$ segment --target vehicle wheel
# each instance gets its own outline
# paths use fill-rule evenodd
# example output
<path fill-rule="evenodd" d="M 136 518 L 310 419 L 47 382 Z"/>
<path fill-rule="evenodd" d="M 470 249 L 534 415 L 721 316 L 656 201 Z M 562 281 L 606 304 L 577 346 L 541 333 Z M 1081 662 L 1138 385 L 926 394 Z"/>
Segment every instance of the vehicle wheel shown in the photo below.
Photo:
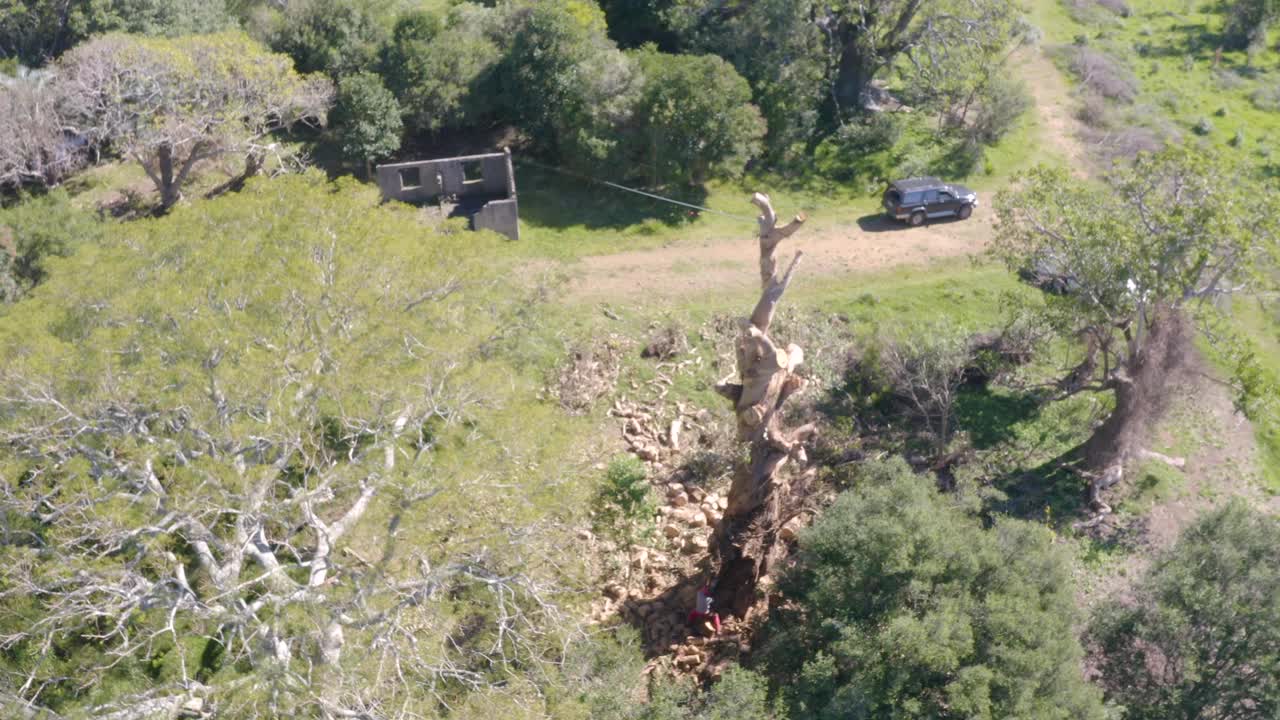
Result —
<path fill-rule="evenodd" d="M 963 219 L 967 219 L 971 216 L 972 212 L 972 205 L 965 205 L 960 208 L 958 213 L 958 217 L 963 220 Z"/>
<path fill-rule="evenodd" d="M 923 224 L 926 218 L 925 213 L 920 211 L 918 211 L 911 214 L 908 221 L 911 226 L 917 227 Z"/>

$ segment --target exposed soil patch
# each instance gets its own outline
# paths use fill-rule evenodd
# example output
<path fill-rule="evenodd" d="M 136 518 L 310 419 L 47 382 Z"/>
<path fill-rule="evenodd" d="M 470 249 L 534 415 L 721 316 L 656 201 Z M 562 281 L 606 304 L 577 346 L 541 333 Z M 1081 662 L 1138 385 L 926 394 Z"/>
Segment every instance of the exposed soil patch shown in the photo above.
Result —
<path fill-rule="evenodd" d="M 1105 597 L 1123 596 L 1160 552 L 1172 546 L 1180 535 L 1201 513 L 1238 496 L 1265 512 L 1280 513 L 1280 496 L 1266 494 L 1258 481 L 1261 474 L 1253 425 L 1235 410 L 1229 389 L 1213 377 L 1205 361 L 1196 354 L 1186 372 L 1169 387 L 1169 408 L 1147 446 L 1186 463 L 1180 468 L 1160 468 L 1179 482 L 1145 504 L 1142 497 L 1146 466 L 1165 464 L 1159 459 L 1149 458 L 1127 472 L 1127 479 L 1115 495 L 1129 497 L 1135 511 L 1108 516 L 1096 530 L 1097 537 L 1124 548 L 1125 557 L 1081 591 L 1080 605 L 1087 608 Z"/>
<path fill-rule="evenodd" d="M 990 196 L 984 196 L 970 220 L 936 220 L 916 229 L 878 216 L 842 219 L 807 228 L 789 241 L 790 249 L 804 251 L 803 272 L 807 276 L 880 271 L 902 265 L 921 265 L 944 259 L 962 257 L 981 252 L 991 236 L 994 219 Z M 614 300 L 621 298 L 669 298 L 720 290 L 753 291 L 759 283 L 749 247 L 752 240 L 751 227 L 744 224 L 742 234 L 701 244 L 674 244 L 664 248 L 588 257 L 583 260 L 568 289 L 569 301 Z"/>
<path fill-rule="evenodd" d="M 1024 47 L 1016 52 L 1010 63 L 1019 70 L 1033 98 L 1036 112 L 1041 127 L 1040 140 L 1064 158 L 1076 177 L 1087 178 L 1091 172 L 1089 156 L 1081 139 L 1085 134 L 1086 128 L 1076 115 L 1075 101 L 1066 80 L 1041 47 Z"/>

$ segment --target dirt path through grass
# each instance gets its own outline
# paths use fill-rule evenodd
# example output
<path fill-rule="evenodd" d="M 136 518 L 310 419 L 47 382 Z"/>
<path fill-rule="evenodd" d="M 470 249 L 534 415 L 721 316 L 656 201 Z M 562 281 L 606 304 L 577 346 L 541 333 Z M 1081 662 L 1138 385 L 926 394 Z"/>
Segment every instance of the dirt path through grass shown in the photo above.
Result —
<path fill-rule="evenodd" d="M 1084 126 L 1076 116 L 1075 105 L 1067 80 L 1047 55 L 1044 48 L 1039 46 L 1021 48 L 1011 60 L 1012 66 L 1017 68 L 1033 98 L 1040 129 L 1040 138 L 1052 152 L 1061 156 L 1076 177 L 1084 178 L 1089 176 L 1089 157 L 1082 140 Z"/>
<path fill-rule="evenodd" d="M 966 221 L 952 220 L 934 221 L 918 229 L 877 217 L 840 219 L 824 222 L 819 219 L 787 241 L 787 253 L 803 250 L 802 273 L 811 276 L 879 271 L 906 264 L 923 264 L 980 252 L 991 235 L 993 218 L 989 196 L 983 196 L 972 218 Z M 744 224 L 741 236 L 694 245 L 678 245 L 654 250 L 625 252 L 584 258 L 570 288 L 570 298 L 577 301 L 614 300 L 622 298 L 662 299 L 695 294 L 717 289 L 748 291 L 760 282 L 753 264 L 755 228 Z"/>

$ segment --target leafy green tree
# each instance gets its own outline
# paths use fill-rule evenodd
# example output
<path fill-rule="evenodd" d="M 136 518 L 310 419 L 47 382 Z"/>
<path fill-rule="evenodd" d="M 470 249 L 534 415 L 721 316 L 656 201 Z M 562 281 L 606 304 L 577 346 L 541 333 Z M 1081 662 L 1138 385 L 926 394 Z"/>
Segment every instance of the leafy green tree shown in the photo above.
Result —
<path fill-rule="evenodd" d="M 712 177 L 739 175 L 750 159 L 759 152 L 765 127 L 758 110 L 750 104 L 751 91 L 746 81 L 724 59 L 711 55 L 675 55 L 660 53 L 651 47 L 637 54 L 644 81 L 632 120 L 637 129 L 639 152 L 647 178 L 654 185 L 678 182 L 699 184 Z"/>
<path fill-rule="evenodd" d="M 369 166 L 374 159 L 385 157 L 399 150 L 403 128 L 400 105 L 383 84 L 379 76 L 371 73 L 361 73 L 343 78 L 338 84 L 336 104 L 331 117 L 342 153 L 354 160 L 362 160 Z"/>
<path fill-rule="evenodd" d="M 1236 720 L 1268 720 L 1280 714 L 1280 554 L 1280 519 L 1250 509 L 1242 500 L 1236 500 L 1203 516 L 1145 574 L 1130 597 L 1105 604 L 1097 612 L 1091 633 L 1099 654 L 1099 680 L 1111 698 L 1127 709 L 1125 717 L 1134 720 L 1190 720 L 1209 717 Z"/>
<path fill-rule="evenodd" d="M 1074 720 L 1102 717 L 1099 694 L 1082 679 L 1082 651 L 1073 629 L 1075 610 L 1070 564 L 1044 527 L 1003 518 L 990 527 L 953 497 L 938 493 L 933 477 L 914 475 L 901 459 L 866 466 L 857 489 L 845 492 L 800 539 L 798 565 L 779 585 L 798 610 L 781 616 L 765 651 L 766 664 L 795 718 L 1026 718 Z"/>
<path fill-rule="evenodd" d="M 637 48 L 647 43 L 654 43 L 666 51 L 676 51 L 679 40 L 676 34 L 669 26 L 666 15 L 674 4 L 674 0 L 601 0 L 600 5 L 605 14 L 610 36 L 623 48 Z"/>
<path fill-rule="evenodd" d="M 1223 4 L 1226 14 L 1224 32 L 1228 40 L 1234 47 L 1241 48 L 1252 46 L 1262 46 L 1266 44 L 1267 32 L 1280 16 L 1280 3 L 1276 0 L 1233 0 Z"/>
<path fill-rule="evenodd" d="M 488 696 L 547 703 L 567 646 L 582 633 L 559 609 L 556 567 L 573 567 L 576 547 L 529 508 L 563 477 L 537 477 L 548 444 L 567 441 L 558 409 L 528 402 L 542 376 L 521 371 L 511 330 L 539 312 L 509 250 L 496 236 L 435 234 L 423 228 L 411 206 L 381 204 L 376 190 L 350 180 L 332 184 L 314 173 L 250 180 L 241 192 L 181 207 L 163 217 L 109 225 L 106 239 L 51 262 L 42 288 L 0 317 L 0 641 L 6 670 L 0 677 L 0 708 L 23 707 L 18 717 L 174 718 L 193 695 L 216 717 L 423 717 Z"/>
<path fill-rule="evenodd" d="M 58 63 L 58 83 L 63 91 L 65 120 L 91 142 L 138 162 L 153 182 L 166 209 L 176 203 L 198 162 L 231 154 L 246 157 L 248 175 L 267 152 L 279 148 L 268 138 L 273 131 L 303 120 L 323 121 L 331 100 L 332 88 L 326 79 L 296 74 L 288 57 L 269 52 L 241 32 L 167 39 L 119 35 L 100 36 L 66 54 Z"/>
<path fill-rule="evenodd" d="M 851 113 L 863 110 L 872 81 L 897 64 L 905 61 L 918 68 L 931 64 L 940 71 L 945 65 L 933 61 L 978 49 L 983 54 L 1004 48 L 1010 40 L 1009 27 L 1018 14 L 1008 0 L 981 0 L 977 2 L 942 0 L 927 3 L 916 0 L 841 0 L 834 2 L 796 1 L 783 4 L 766 3 L 774 17 L 788 18 L 781 26 L 759 23 L 767 16 L 757 15 L 741 27 L 764 49 L 794 41 L 814 59 L 833 58 L 822 92 L 831 94 L 840 110 Z M 715 0 L 678 0 L 667 15 L 683 35 L 713 33 L 715 28 L 752 15 L 752 8 L 761 3 L 726 3 Z M 810 24 L 810 29 L 797 35 L 797 20 Z"/>
<path fill-rule="evenodd" d="M 392 0 L 297 0 L 289 3 L 271 41 L 271 47 L 292 57 L 299 73 L 324 72 L 335 78 L 372 69 L 375 65 L 380 48 L 387 39 L 394 10 Z"/>
<path fill-rule="evenodd" d="M 1105 185 L 1091 186 L 1072 177 L 1064 170 L 1036 169 L 996 197 L 999 221 L 992 251 L 1013 270 L 1053 276 L 1065 293 L 1049 296 L 1049 311 L 1059 332 L 1085 340 L 1085 358 L 1062 384 L 1067 393 L 1086 388 L 1114 392 L 1115 408 L 1080 450 L 1092 473 L 1088 493 L 1095 508 L 1107 510 L 1100 493 L 1120 481 L 1124 466 L 1143 439 L 1143 430 L 1159 415 L 1167 381 L 1185 357 L 1196 329 L 1211 330 L 1215 315 L 1209 302 L 1224 295 L 1260 292 L 1276 287 L 1280 257 L 1280 218 L 1268 208 L 1279 199 L 1273 189 L 1207 146 L 1174 146 L 1111 171 Z M 1212 341 L 1221 336 L 1213 332 L 1204 335 Z"/>
<path fill-rule="evenodd" d="M 791 159 L 805 155 L 805 149 L 819 128 L 819 107 L 830 91 L 828 72 L 830 61 L 826 32 L 814 20 L 814 4 L 806 0 L 759 0 L 751 3 L 719 4 L 711 10 L 706 3 L 687 0 L 674 0 L 662 15 L 679 39 L 682 50 L 714 54 L 726 59 L 751 84 L 754 99 L 767 123 L 766 147 L 770 158 L 776 161 Z"/>
<path fill-rule="evenodd" d="M 432 12 L 420 11 L 408 13 L 398 20 L 391 40 L 383 52 L 382 71 L 388 85 L 399 99 L 409 125 L 417 130 L 435 133 L 445 129 L 481 125 L 491 117 L 497 104 L 491 78 L 501 57 L 501 50 L 492 38 L 490 29 L 502 21 L 500 10 L 467 5 L 455 7 L 445 22 Z"/>
<path fill-rule="evenodd" d="M 589 166 L 609 158 L 618 145 L 616 128 L 628 118 L 639 87 L 639 76 L 633 62 L 607 37 L 604 14 L 592 0 L 551 0 L 515 6 L 511 18 L 514 35 L 499 70 L 499 88 L 510 117 L 540 144 L 543 151 L 568 165 Z"/>
<path fill-rule="evenodd" d="M 69 255 L 79 244 L 95 242 L 102 235 L 102 224 L 91 214 L 73 206 L 65 190 L 56 189 L 45 195 L 27 199 L 8 208 L 0 209 L 0 302 L 16 300 L 47 277 L 47 265 L 51 258 Z"/>
<path fill-rule="evenodd" d="M 233 27 L 234 22 L 223 0 L 24 0 L 0 2 L 0 55 L 12 55 L 31 65 L 41 65 L 92 35 L 115 31 L 138 34 L 175 37 L 182 35 L 223 31 Z"/>

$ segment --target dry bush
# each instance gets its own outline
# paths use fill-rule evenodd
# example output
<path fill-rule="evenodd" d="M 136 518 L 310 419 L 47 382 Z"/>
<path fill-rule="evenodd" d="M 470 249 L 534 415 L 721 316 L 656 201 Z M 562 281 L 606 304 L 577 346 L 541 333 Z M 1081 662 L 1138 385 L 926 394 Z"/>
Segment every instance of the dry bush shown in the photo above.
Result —
<path fill-rule="evenodd" d="M 680 326 L 672 324 L 658 330 L 652 335 L 649 342 L 642 351 L 641 357 L 660 360 L 667 360 L 689 351 L 689 345 L 685 332 Z"/>
<path fill-rule="evenodd" d="M 1105 98 L 1093 92 L 1085 92 L 1082 98 L 1080 106 L 1076 114 L 1078 119 L 1088 127 L 1105 129 L 1112 125 L 1111 111 Z"/>
<path fill-rule="evenodd" d="M 1252 102 L 1258 109 L 1271 112 L 1280 112 L 1280 84 L 1273 84 L 1258 88 L 1251 96 Z"/>
<path fill-rule="evenodd" d="M 586 413 L 598 399 L 614 390 L 621 369 L 622 343 L 613 338 L 590 345 L 577 347 L 571 350 L 568 358 L 552 384 L 552 391 L 564 409 L 572 413 Z"/>
<path fill-rule="evenodd" d="M 1070 69 L 1090 91 L 1108 99 L 1128 103 L 1133 101 L 1138 91 L 1138 81 L 1131 71 L 1118 59 L 1100 50 L 1087 46 L 1075 47 L 1070 60 Z"/>

